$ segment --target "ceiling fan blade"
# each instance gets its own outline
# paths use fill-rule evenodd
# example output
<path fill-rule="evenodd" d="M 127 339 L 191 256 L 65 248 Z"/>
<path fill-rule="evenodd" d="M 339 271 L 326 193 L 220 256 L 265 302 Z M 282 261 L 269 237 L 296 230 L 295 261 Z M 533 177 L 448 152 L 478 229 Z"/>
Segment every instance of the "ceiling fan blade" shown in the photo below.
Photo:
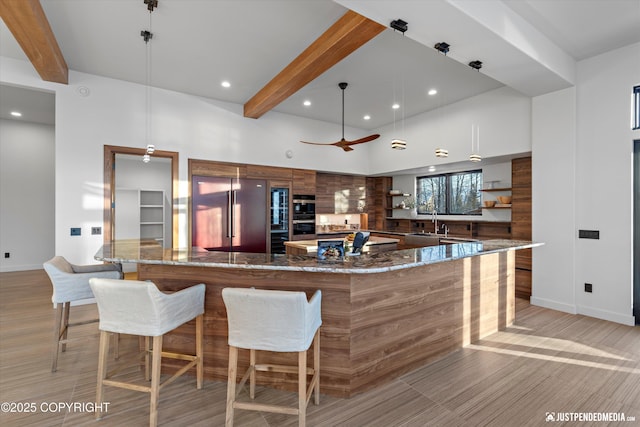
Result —
<path fill-rule="evenodd" d="M 352 151 L 355 150 L 348 145 L 341 145 L 343 146 L 339 146 L 346 152 Z"/>
<path fill-rule="evenodd" d="M 361 138 L 353 141 L 346 141 L 347 145 L 354 145 L 371 141 L 376 139 L 380 137 L 380 135 L 378 134 L 373 134 L 366 137 Z"/>
<path fill-rule="evenodd" d="M 340 144 L 340 141 L 332 143 L 323 143 L 313 142 L 301 141 L 299 142 L 307 144 L 318 145 L 327 146 L 336 145 Z"/>

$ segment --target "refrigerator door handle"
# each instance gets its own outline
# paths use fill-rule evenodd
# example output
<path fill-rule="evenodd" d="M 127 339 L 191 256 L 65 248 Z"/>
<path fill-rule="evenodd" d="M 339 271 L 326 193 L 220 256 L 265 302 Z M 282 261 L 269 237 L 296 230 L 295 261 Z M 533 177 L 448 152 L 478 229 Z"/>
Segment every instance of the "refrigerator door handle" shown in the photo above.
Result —
<path fill-rule="evenodd" d="M 231 237 L 232 221 L 232 217 L 233 207 L 232 202 L 231 191 L 227 191 L 227 216 L 226 233 L 226 237 L 229 238 Z"/>
<path fill-rule="evenodd" d="M 232 195 L 231 204 L 233 212 L 235 213 L 236 202 L 237 198 L 237 190 L 233 190 Z M 231 232 L 231 238 L 235 237 L 235 217 L 232 217 L 231 226 L 230 228 Z"/>

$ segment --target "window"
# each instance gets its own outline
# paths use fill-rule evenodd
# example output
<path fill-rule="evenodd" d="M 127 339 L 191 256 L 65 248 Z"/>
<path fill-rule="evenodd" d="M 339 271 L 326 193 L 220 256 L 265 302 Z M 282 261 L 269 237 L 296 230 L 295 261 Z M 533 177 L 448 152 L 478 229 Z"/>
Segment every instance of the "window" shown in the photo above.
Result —
<path fill-rule="evenodd" d="M 633 90 L 633 130 L 640 129 L 640 86 L 635 86 Z"/>
<path fill-rule="evenodd" d="M 466 215 L 481 215 L 481 204 L 482 174 L 481 170 L 470 171 L 421 177 L 417 177 L 417 203 L 421 212 L 433 212 L 434 210 L 441 214 Z"/>

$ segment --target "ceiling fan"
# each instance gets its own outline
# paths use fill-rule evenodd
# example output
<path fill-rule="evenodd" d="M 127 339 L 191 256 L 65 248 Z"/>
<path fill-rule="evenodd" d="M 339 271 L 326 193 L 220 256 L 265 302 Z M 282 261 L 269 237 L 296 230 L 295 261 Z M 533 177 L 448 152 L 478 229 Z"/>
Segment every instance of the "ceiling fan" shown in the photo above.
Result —
<path fill-rule="evenodd" d="M 353 151 L 352 145 L 360 144 L 374 140 L 379 138 L 380 134 L 373 134 L 356 140 L 350 141 L 345 140 L 344 135 L 344 91 L 348 85 L 345 81 L 337 84 L 342 91 L 342 136 L 341 140 L 333 143 L 318 143 L 314 142 L 300 141 L 300 142 L 308 144 L 319 145 L 331 145 L 336 146 L 342 148 L 345 152 Z"/>

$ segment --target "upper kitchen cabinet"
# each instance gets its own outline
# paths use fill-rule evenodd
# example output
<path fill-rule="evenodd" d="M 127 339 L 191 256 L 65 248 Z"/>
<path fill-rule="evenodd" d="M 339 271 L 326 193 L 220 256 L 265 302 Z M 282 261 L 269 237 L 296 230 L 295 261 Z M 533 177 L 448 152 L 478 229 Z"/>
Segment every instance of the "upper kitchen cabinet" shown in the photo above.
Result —
<path fill-rule="evenodd" d="M 366 208 L 367 200 L 367 184 L 366 177 L 360 176 L 347 175 L 323 173 L 318 173 L 316 180 L 316 212 L 325 214 L 364 213 Z"/>
<path fill-rule="evenodd" d="M 312 170 L 296 169 L 292 169 L 292 189 L 294 195 L 316 195 L 316 171 Z"/>
<path fill-rule="evenodd" d="M 282 180 L 291 181 L 292 177 L 292 170 L 288 168 L 265 166 L 248 164 L 246 167 L 246 177 L 253 179 L 261 179 Z"/>

